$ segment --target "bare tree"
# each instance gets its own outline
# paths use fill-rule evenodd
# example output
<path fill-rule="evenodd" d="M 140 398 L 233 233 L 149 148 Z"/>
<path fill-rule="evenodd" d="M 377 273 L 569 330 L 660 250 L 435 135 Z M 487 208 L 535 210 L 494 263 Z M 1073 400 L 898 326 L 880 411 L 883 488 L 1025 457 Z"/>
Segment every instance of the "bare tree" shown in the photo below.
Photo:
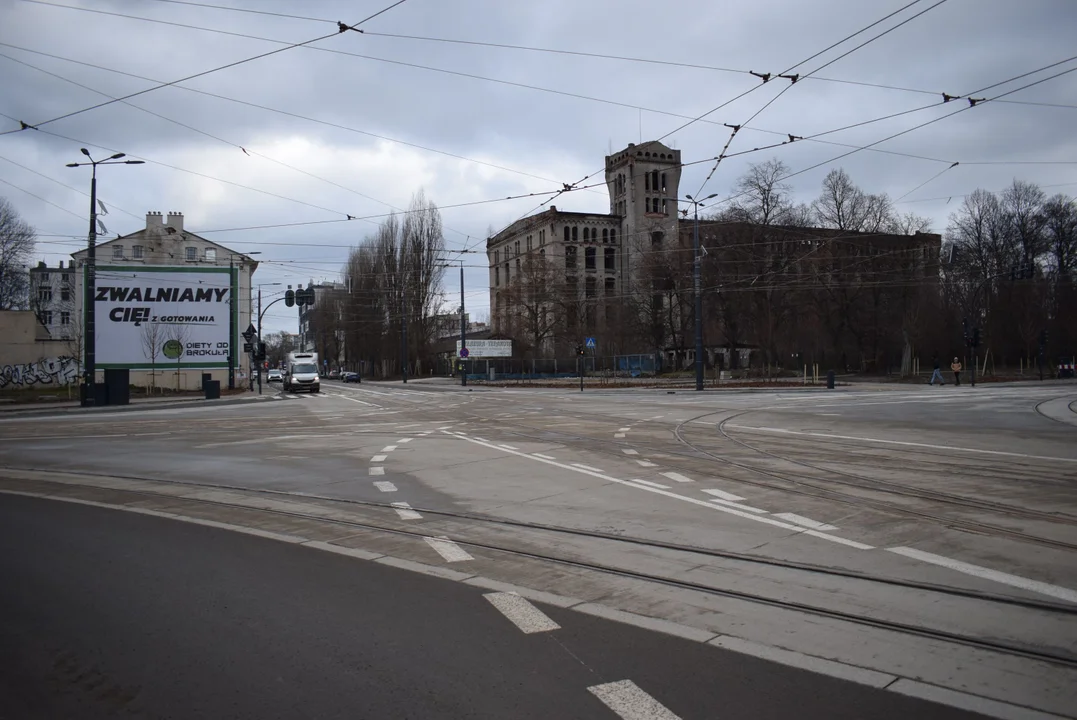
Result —
<path fill-rule="evenodd" d="M 558 297 L 557 286 L 557 276 L 550 262 L 544 255 L 530 253 L 524 258 L 520 273 L 515 276 L 508 287 L 502 291 L 498 306 L 505 309 L 506 334 L 512 335 L 517 340 L 523 354 L 538 358 L 546 355 L 551 340 L 561 326 L 566 312 L 566 304 L 563 298 Z"/>
<path fill-rule="evenodd" d="M 927 233 L 931 232 L 931 223 L 930 219 L 917 215 L 911 211 L 901 215 L 893 214 L 888 223 L 887 231 L 894 234 L 911 235 L 918 233 Z"/>
<path fill-rule="evenodd" d="M 20 310 L 28 308 L 29 294 L 29 277 L 27 267 L 31 261 L 36 241 L 36 231 L 22 219 L 12 204 L 4 198 L 0 197 L 0 310 Z"/>
<path fill-rule="evenodd" d="M 178 323 L 167 326 L 164 333 L 165 341 L 162 352 L 167 358 L 175 360 L 176 364 L 176 391 L 181 390 L 180 383 L 182 359 L 186 351 L 186 346 L 190 336 L 190 329 L 188 325 Z"/>
<path fill-rule="evenodd" d="M 151 366 L 151 374 L 149 390 L 152 395 L 155 389 L 156 369 L 156 362 L 162 351 L 162 346 L 165 340 L 165 327 L 155 320 L 148 322 L 144 322 L 141 327 L 141 341 L 146 356 L 150 358 Z"/>
<path fill-rule="evenodd" d="M 729 209 L 723 214 L 726 219 L 748 222 L 760 225 L 786 224 L 795 207 L 791 199 L 791 186 L 780 179 L 789 174 L 789 169 L 781 160 L 771 159 L 761 163 L 751 164 L 748 171 L 738 179 L 734 189 L 740 197 L 733 201 Z"/>

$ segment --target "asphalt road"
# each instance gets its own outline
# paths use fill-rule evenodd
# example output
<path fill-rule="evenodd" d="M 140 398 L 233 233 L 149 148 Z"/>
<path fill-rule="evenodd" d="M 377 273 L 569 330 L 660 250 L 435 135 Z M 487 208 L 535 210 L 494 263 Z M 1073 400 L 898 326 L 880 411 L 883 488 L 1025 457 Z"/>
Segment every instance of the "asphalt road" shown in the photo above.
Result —
<path fill-rule="evenodd" d="M 481 590 L 448 581 L 232 532 L 110 510 L 6 495 L 0 503 L 0 697 L 1 718 L 423 718 L 617 718 L 617 714 L 589 689 L 629 680 L 660 705 L 638 715 L 622 709 L 625 718 L 922 718 L 972 718 L 978 716 L 556 608 L 539 609 L 561 627 L 526 635 L 495 608 Z"/>

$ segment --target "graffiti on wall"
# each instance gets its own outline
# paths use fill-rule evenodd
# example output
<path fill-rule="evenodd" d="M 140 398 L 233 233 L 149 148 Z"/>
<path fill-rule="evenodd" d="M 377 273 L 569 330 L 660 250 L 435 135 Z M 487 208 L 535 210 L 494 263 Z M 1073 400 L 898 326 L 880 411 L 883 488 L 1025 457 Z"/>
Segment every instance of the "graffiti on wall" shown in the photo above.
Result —
<path fill-rule="evenodd" d="M 74 357 L 63 357 L 43 358 L 33 363 L 0 365 L 0 389 L 11 387 L 24 388 L 40 385 L 64 385 L 77 381 L 79 374 L 78 362 Z"/>

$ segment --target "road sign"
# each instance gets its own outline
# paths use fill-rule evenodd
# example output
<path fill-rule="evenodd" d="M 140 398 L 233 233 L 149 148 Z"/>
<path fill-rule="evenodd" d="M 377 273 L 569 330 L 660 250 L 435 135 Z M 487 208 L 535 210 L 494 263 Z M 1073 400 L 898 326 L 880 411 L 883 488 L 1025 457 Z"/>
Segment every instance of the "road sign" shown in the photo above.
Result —
<path fill-rule="evenodd" d="M 248 342 L 245 342 L 243 348 L 243 352 L 248 353 L 252 353 L 253 349 L 252 343 Z"/>
<path fill-rule="evenodd" d="M 257 329 L 251 323 L 246 330 L 242 334 L 245 339 L 250 342 L 257 333 Z"/>
<path fill-rule="evenodd" d="M 596 347 L 595 337 L 586 337 L 585 344 L 588 349 L 595 349 Z"/>
<path fill-rule="evenodd" d="M 459 353 L 461 358 L 467 358 L 471 352 L 465 347 L 461 349 Z"/>

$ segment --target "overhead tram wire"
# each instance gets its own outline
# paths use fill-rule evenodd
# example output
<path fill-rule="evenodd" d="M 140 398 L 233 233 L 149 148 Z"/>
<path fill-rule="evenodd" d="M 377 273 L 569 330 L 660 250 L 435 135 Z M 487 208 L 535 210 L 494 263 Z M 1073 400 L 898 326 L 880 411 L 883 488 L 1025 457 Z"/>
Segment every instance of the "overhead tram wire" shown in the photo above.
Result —
<path fill-rule="evenodd" d="M 81 220 L 86 220 L 83 214 L 76 213 L 53 202 L 2 178 L 0 178 L 0 183 L 3 183 L 43 202 L 52 206 Z"/>
<path fill-rule="evenodd" d="M 742 123 L 735 125 L 726 144 L 717 159 L 715 165 L 694 195 L 699 198 L 725 156 L 725 152 L 735 138 L 741 127 L 751 122 L 788 91 L 801 79 L 809 77 L 905 25 L 947 2 L 947 0 L 938 0 L 934 4 L 907 18 L 841 54 L 802 76 L 798 74 L 790 75 L 795 69 L 845 41 L 843 40 L 778 74 L 777 77 L 791 81 Z M 917 4 L 922 0 L 914 0 L 903 7 L 873 24 L 877 24 Z M 763 84 L 769 81 L 769 75 Z M 789 142 L 793 141 L 792 135 Z"/>
<path fill-rule="evenodd" d="M 90 194 L 75 186 L 64 183 L 28 166 L 24 165 L 4 156 L 0 155 L 0 159 L 11 164 L 37 175 L 54 183 L 78 193 L 86 197 L 90 197 Z M 109 201 L 108 207 L 115 209 L 137 220 L 143 220 L 143 217 L 135 214 Z"/>
<path fill-rule="evenodd" d="M 144 89 L 121 97 L 46 120 L 31 124 L 26 124 L 18 130 L 2 133 L 18 132 L 25 129 L 38 129 L 42 126 L 110 105 L 117 102 L 146 94 L 181 82 L 185 82 L 227 69 L 293 49 L 299 47 L 310 45 L 343 33 L 350 29 L 356 29 L 362 24 L 402 4 L 408 0 L 397 0 L 394 3 L 352 25 L 347 25 L 340 23 L 338 30 L 332 33 L 298 43 L 289 44 L 284 47 L 223 65 L 175 80 Z M 28 2 L 34 2 L 37 0 L 24 0 Z"/>

